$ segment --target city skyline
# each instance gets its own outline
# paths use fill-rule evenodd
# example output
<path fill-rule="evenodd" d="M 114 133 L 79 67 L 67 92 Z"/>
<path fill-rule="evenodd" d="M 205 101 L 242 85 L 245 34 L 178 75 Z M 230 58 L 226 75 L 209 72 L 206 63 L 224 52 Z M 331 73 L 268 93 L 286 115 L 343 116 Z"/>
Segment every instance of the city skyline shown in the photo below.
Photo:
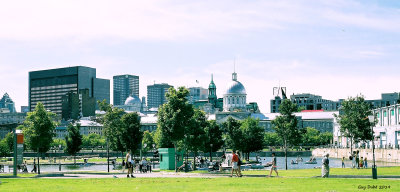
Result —
<path fill-rule="evenodd" d="M 262 113 L 269 112 L 273 87 L 282 86 L 287 87 L 288 94 L 297 93 L 310 93 L 320 95 L 326 99 L 333 100 L 342 99 L 362 93 L 369 99 L 379 99 L 381 93 L 400 92 L 396 85 L 398 81 L 400 41 L 400 3 L 395 1 L 338 1 L 316 1 L 254 1 L 184 2 L 165 1 L 159 2 L 149 1 L 143 2 L 117 1 L 111 5 L 103 1 L 89 1 L 84 4 L 69 2 L 52 3 L 43 1 L 19 3 L 7 2 L 0 9 L 0 20 L 4 28 L 0 33 L 0 96 L 7 92 L 15 103 L 18 112 L 21 106 L 28 105 L 28 72 L 32 71 L 73 66 L 84 66 L 97 68 L 97 76 L 111 80 L 114 75 L 132 74 L 140 76 L 140 98 L 147 95 L 147 86 L 156 83 L 167 83 L 174 86 L 199 86 L 207 89 L 213 73 L 218 95 L 220 99 L 230 83 L 235 61 L 239 80 L 247 90 L 247 102 L 257 102 Z"/>

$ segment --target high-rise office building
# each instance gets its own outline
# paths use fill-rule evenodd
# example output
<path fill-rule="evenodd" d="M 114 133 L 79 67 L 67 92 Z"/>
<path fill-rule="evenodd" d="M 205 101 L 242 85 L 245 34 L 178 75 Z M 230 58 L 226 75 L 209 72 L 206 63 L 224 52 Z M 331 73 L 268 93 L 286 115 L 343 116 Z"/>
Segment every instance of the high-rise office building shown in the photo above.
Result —
<path fill-rule="evenodd" d="M 53 69 L 36 71 L 29 72 L 29 110 L 31 111 L 35 108 L 37 103 L 40 102 L 44 104 L 45 108 L 57 114 L 61 115 L 62 111 L 62 96 L 63 96 L 72 91 L 73 93 L 78 94 L 78 90 L 83 89 L 89 89 L 89 97 L 94 97 L 96 101 L 100 100 L 101 101 L 105 99 L 109 104 L 110 100 L 110 80 L 96 78 L 96 69 L 82 66 L 76 66 L 74 67 L 70 67 Z"/>
<path fill-rule="evenodd" d="M 167 102 L 165 95 L 165 93 L 167 93 L 169 88 L 174 86 L 169 85 L 165 83 L 163 83 L 161 84 L 148 85 L 147 88 L 147 100 L 148 108 L 157 108 L 161 105 Z"/>
<path fill-rule="evenodd" d="M 16 112 L 15 108 L 15 104 L 11 98 L 9 97 L 8 93 L 5 93 L 1 99 L 0 100 L 0 108 L 6 108 L 11 112 L 9 113 L 14 113 Z"/>
<path fill-rule="evenodd" d="M 127 75 L 118 75 L 113 77 L 113 105 L 115 106 L 119 105 L 123 105 L 125 101 L 131 94 L 134 96 L 139 97 L 139 76 L 131 75 L 125 74 Z"/>

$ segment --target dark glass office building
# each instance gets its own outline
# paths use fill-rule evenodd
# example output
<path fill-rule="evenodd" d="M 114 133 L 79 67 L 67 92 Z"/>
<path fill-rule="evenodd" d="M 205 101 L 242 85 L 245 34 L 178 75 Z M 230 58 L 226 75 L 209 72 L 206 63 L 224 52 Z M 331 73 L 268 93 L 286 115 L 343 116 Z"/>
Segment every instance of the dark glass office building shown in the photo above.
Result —
<path fill-rule="evenodd" d="M 139 76 L 131 75 L 125 74 L 127 75 L 118 75 L 113 77 L 113 105 L 115 106 L 119 105 L 123 105 L 125 101 L 129 96 L 131 93 L 134 97 L 135 96 L 139 97 Z"/>
<path fill-rule="evenodd" d="M 110 80 L 96 78 L 96 69 L 82 66 L 76 66 L 72 67 L 35 71 L 29 72 L 29 110 L 32 111 L 38 102 L 42 102 L 46 109 L 60 115 L 62 114 L 62 96 L 63 96 L 71 92 L 77 94 L 79 89 L 89 89 L 89 96 L 93 97 L 97 100 L 103 100 L 110 101 Z"/>
<path fill-rule="evenodd" d="M 156 84 L 147 86 L 147 96 L 148 108 L 157 108 L 161 105 L 167 102 L 165 95 L 165 93 L 167 93 L 169 88 L 174 86 L 172 86 L 165 83 L 161 84 Z"/>

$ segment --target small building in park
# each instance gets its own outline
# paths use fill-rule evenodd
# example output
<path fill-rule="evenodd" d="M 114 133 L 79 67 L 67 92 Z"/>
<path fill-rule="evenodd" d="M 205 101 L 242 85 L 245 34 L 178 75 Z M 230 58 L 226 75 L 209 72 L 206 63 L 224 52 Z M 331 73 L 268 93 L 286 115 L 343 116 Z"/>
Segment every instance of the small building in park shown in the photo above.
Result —
<path fill-rule="evenodd" d="M 175 149 L 173 148 L 160 148 L 158 149 L 159 153 L 160 169 L 161 170 L 174 170 L 175 168 Z M 181 152 L 177 151 L 177 167 L 180 167 L 183 163 L 183 159 L 184 157 L 183 152 Z"/>

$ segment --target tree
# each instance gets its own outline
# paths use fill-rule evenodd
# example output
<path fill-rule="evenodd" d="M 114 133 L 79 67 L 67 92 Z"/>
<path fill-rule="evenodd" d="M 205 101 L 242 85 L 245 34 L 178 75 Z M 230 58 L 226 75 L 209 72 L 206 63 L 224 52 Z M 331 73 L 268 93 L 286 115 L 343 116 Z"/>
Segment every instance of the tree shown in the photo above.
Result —
<path fill-rule="evenodd" d="M 242 132 L 242 141 L 240 147 L 241 151 L 245 153 L 247 155 L 246 158 L 248 161 L 250 156 L 250 152 L 252 152 L 259 151 L 263 149 L 264 138 L 264 129 L 260 126 L 259 125 L 259 120 L 250 117 L 242 121 L 240 128 Z"/>
<path fill-rule="evenodd" d="M 33 151 L 37 152 L 38 158 L 38 172 L 40 175 L 40 167 L 39 158 L 40 154 L 45 153 L 49 150 L 53 139 L 55 127 L 56 127 L 56 123 L 53 121 L 53 117 L 55 117 L 55 114 L 51 112 L 47 112 L 44 107 L 42 103 L 38 102 L 33 112 L 28 112 L 26 119 L 24 122 L 24 126 L 23 131 L 26 141 L 28 145 Z"/>
<path fill-rule="evenodd" d="M 6 141 L 6 139 L 2 139 L 4 140 L 0 140 L 0 157 L 5 157 L 10 156 L 10 152 L 9 147 Z"/>
<path fill-rule="evenodd" d="M 153 144 L 155 144 L 153 137 L 153 134 L 147 130 L 143 132 L 142 146 L 147 146 L 142 148 L 142 150 L 145 152 L 147 152 L 153 149 Z"/>
<path fill-rule="evenodd" d="M 74 156 L 74 163 L 76 166 L 76 155 L 82 148 L 82 136 L 80 133 L 80 125 L 79 123 L 74 126 L 73 124 L 69 124 L 67 128 L 68 133 L 69 134 L 65 136 L 66 146 L 66 152 L 70 155 Z"/>
<path fill-rule="evenodd" d="M 350 142 L 351 152 L 352 153 L 353 142 L 358 142 L 363 141 L 365 142 L 373 139 L 373 134 L 371 129 L 371 125 L 368 119 L 368 115 L 372 115 L 371 106 L 364 101 L 364 96 L 360 95 L 355 97 L 356 98 L 350 97 L 347 100 L 343 101 L 339 110 L 339 115 L 334 114 L 340 126 L 340 133 L 344 136 L 350 138 Z"/>
<path fill-rule="evenodd" d="M 133 112 L 135 113 L 128 113 L 123 115 L 122 118 L 122 125 L 120 133 L 120 138 L 121 142 L 125 148 L 127 150 L 132 152 L 133 153 L 140 149 L 140 145 L 142 141 L 143 136 L 143 132 L 139 129 L 141 128 L 140 121 L 140 117 L 137 113 Z"/>
<path fill-rule="evenodd" d="M 83 142 L 82 146 L 86 148 L 92 148 L 101 147 L 105 147 L 106 145 L 106 139 L 102 136 L 98 134 L 94 133 L 90 133 L 90 134 L 86 136 L 84 134 L 83 138 Z"/>
<path fill-rule="evenodd" d="M 222 138 L 223 132 L 220 127 L 216 122 L 215 120 L 211 120 L 210 122 L 209 120 L 204 128 L 205 136 L 206 136 L 204 146 L 205 151 L 209 151 L 210 153 L 210 160 L 211 158 L 211 152 L 216 151 L 217 151 L 224 145 L 224 141 Z"/>
<path fill-rule="evenodd" d="M 267 146 L 278 146 L 282 145 L 282 141 L 281 139 L 276 132 L 266 132 L 264 135 L 264 145 Z"/>
<path fill-rule="evenodd" d="M 191 125 L 186 127 L 184 139 L 182 143 L 182 147 L 186 152 L 186 161 L 188 158 L 188 153 L 189 151 L 193 152 L 193 156 L 194 160 L 197 155 L 198 151 L 204 149 L 204 145 L 206 138 L 205 132 L 204 128 L 207 126 L 207 119 L 205 114 L 202 110 L 195 109 L 192 117 L 188 123 Z M 196 169 L 195 166 L 195 162 L 194 165 L 194 169 Z"/>
<path fill-rule="evenodd" d="M 293 144 L 299 143 L 299 141 L 301 138 L 299 130 L 297 128 L 297 119 L 295 115 L 294 114 L 298 109 L 297 105 L 286 98 L 281 104 L 279 108 L 280 116 L 278 116 L 272 121 L 273 127 L 273 128 L 282 140 L 283 142 L 285 153 L 285 167 L 287 171 L 287 151 L 288 145 Z"/>
<path fill-rule="evenodd" d="M 319 136 L 319 144 L 321 145 L 325 145 L 330 144 L 333 138 L 333 133 L 327 132 L 323 132 L 325 133 L 321 133 Z"/>
<path fill-rule="evenodd" d="M 163 146 L 167 146 L 171 144 L 171 142 L 176 149 L 178 142 L 183 140 L 185 135 L 185 131 L 190 124 L 190 121 L 194 113 L 192 105 L 188 103 L 187 99 L 189 92 L 185 87 L 179 87 L 177 91 L 175 88 L 171 87 L 166 94 L 167 103 L 163 104 L 160 108 L 158 114 L 158 126 L 159 132 L 157 133 L 159 137 L 159 141 Z M 175 162 L 175 170 L 176 168 L 176 160 Z"/>
<path fill-rule="evenodd" d="M 64 149 L 66 148 L 67 144 L 66 145 L 66 140 L 64 139 L 53 139 L 53 141 L 51 145 L 51 146 L 55 148 L 59 148 L 61 144 L 61 148 Z"/>
<path fill-rule="evenodd" d="M 7 145 L 8 147 L 8 149 L 10 152 L 15 150 L 13 148 L 14 144 L 13 146 L 14 142 L 14 134 L 13 132 L 9 132 L 9 134 L 8 132 L 3 140 Z M 20 128 L 22 128 L 21 126 Z"/>
<path fill-rule="evenodd" d="M 306 129 L 305 127 L 304 133 L 302 135 L 302 141 L 303 145 L 308 146 L 315 146 L 319 145 L 321 140 L 320 141 L 320 136 L 321 132 L 316 129 L 311 127 L 307 127 Z"/>
<path fill-rule="evenodd" d="M 227 120 L 227 121 L 222 124 L 225 134 L 225 135 L 227 146 L 233 150 L 235 150 L 240 149 L 242 136 L 242 132 L 240 128 L 241 124 L 241 122 L 236 120 L 231 117 L 230 116 Z"/>
<path fill-rule="evenodd" d="M 102 117 L 101 122 L 103 123 L 104 133 L 111 149 L 115 151 L 119 151 L 122 152 L 126 150 L 126 149 L 122 142 L 121 137 L 121 132 L 123 124 L 122 120 L 121 119 L 122 117 L 125 113 L 123 109 L 118 108 L 114 108 L 109 104 L 105 103 L 105 101 L 101 102 L 99 102 L 100 109 L 106 111 L 105 115 Z"/>

